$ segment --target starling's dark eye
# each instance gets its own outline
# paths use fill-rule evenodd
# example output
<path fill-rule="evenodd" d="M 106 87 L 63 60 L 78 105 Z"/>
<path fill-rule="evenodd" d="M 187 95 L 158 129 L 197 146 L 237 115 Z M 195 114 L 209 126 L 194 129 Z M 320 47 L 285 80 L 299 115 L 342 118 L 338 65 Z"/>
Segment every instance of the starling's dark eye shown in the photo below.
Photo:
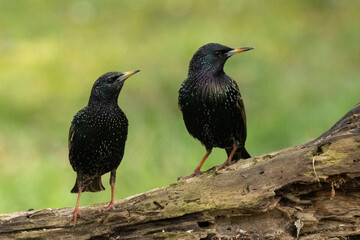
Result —
<path fill-rule="evenodd" d="M 215 51 L 215 55 L 218 56 L 222 53 L 219 51 Z"/>
<path fill-rule="evenodd" d="M 109 84 L 114 82 L 114 79 L 110 78 L 107 78 L 106 80 L 107 84 L 108 82 Z"/>

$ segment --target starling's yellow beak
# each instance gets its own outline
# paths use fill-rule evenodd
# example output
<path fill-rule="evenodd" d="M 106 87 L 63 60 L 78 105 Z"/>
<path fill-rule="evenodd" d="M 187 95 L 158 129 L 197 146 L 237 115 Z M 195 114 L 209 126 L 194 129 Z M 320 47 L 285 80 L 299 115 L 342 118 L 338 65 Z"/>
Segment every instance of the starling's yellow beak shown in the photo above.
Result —
<path fill-rule="evenodd" d="M 247 51 L 254 49 L 255 48 L 249 47 L 244 47 L 240 48 L 234 48 L 234 49 L 227 52 L 226 55 L 229 57 L 235 55 L 235 54 Z"/>
<path fill-rule="evenodd" d="M 124 72 L 123 75 L 122 75 L 117 79 L 121 82 L 124 81 L 131 76 L 141 71 L 139 70 L 133 70 L 135 71 Z"/>

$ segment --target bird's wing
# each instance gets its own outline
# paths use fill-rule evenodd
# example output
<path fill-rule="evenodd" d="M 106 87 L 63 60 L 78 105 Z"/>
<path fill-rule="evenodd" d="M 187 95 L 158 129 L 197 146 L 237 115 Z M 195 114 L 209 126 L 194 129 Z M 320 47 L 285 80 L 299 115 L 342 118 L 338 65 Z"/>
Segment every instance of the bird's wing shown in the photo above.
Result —
<path fill-rule="evenodd" d="M 241 110 L 241 114 L 245 125 L 246 127 L 246 117 L 245 108 L 242 98 L 242 97 L 239 93 L 237 100 L 237 107 Z"/>
<path fill-rule="evenodd" d="M 237 108 L 241 111 L 241 114 L 244 125 L 244 134 L 246 138 L 247 134 L 246 119 L 245 107 L 240 92 L 238 92 L 237 100 L 236 104 Z"/>
<path fill-rule="evenodd" d="M 178 106 L 180 110 L 181 112 L 183 107 L 182 103 L 184 96 L 184 86 L 185 88 L 184 84 L 187 80 L 187 78 L 181 86 L 179 90 L 178 102 Z"/>
<path fill-rule="evenodd" d="M 71 149 L 73 140 L 75 133 L 75 127 L 72 123 L 69 130 L 68 141 L 68 148 L 70 152 Z"/>

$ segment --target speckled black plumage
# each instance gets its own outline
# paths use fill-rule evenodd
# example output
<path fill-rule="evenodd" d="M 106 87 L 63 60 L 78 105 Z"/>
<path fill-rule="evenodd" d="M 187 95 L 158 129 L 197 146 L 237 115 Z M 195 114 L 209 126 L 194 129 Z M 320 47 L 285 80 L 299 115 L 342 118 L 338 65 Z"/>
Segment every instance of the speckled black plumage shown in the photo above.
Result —
<path fill-rule="evenodd" d="M 140 70 L 124 73 L 118 72 L 109 72 L 99 77 L 94 84 L 91 93 L 88 105 L 77 113 L 72 121 L 69 133 L 69 160 L 77 176 L 75 185 L 71 191 L 73 193 L 79 193 L 79 199 L 81 192 L 95 192 L 105 190 L 101 181 L 101 176 L 107 172 L 111 172 L 110 179 L 112 190 L 111 208 L 113 208 L 113 187 L 115 183 L 116 170 L 122 160 L 128 132 L 128 121 L 125 114 L 120 108 L 117 103 L 119 94 L 126 79 Z M 76 224 L 76 218 L 79 214 L 77 201 L 77 206 L 74 212 L 74 224 Z"/>
<path fill-rule="evenodd" d="M 224 72 L 223 67 L 227 59 L 234 54 L 253 49 L 251 48 L 231 48 L 218 44 L 212 43 L 203 46 L 196 52 L 190 62 L 188 75 L 187 79 L 183 82 L 179 91 L 179 107 L 182 112 L 184 121 L 187 129 L 191 135 L 197 139 L 206 147 L 207 153 L 202 161 L 192 176 L 199 174 L 201 166 L 214 147 L 224 148 L 229 156 L 228 162 L 242 158 L 249 158 L 250 156 L 245 148 L 245 142 L 247 133 L 246 126 L 246 118 L 244 105 L 237 83 Z M 229 160 L 230 154 L 234 150 L 234 156 Z"/>

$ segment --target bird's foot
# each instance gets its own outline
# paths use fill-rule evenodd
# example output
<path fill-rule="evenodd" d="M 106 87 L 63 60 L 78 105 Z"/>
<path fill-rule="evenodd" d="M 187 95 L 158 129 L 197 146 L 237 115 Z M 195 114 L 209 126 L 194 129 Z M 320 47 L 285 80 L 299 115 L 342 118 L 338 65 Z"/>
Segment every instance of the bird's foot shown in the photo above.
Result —
<path fill-rule="evenodd" d="M 70 221 L 71 223 L 73 220 L 73 225 L 75 228 L 77 221 L 78 216 L 79 218 L 81 217 L 81 213 L 79 209 L 77 208 L 75 208 L 74 212 L 73 210 L 73 215 Z"/>
<path fill-rule="evenodd" d="M 179 177 L 178 180 L 178 181 L 182 180 L 186 180 L 192 178 L 196 176 L 198 176 L 204 173 L 197 169 L 191 174 L 191 175 L 183 177 Z"/>
<path fill-rule="evenodd" d="M 99 209 L 100 212 L 104 212 L 109 211 L 115 209 L 115 206 L 113 201 L 109 201 L 111 202 L 107 205 L 109 206 L 104 207 Z"/>
<path fill-rule="evenodd" d="M 215 167 L 215 172 L 216 172 L 222 169 L 235 163 L 237 162 L 235 161 L 227 161 L 222 164 Z"/>

